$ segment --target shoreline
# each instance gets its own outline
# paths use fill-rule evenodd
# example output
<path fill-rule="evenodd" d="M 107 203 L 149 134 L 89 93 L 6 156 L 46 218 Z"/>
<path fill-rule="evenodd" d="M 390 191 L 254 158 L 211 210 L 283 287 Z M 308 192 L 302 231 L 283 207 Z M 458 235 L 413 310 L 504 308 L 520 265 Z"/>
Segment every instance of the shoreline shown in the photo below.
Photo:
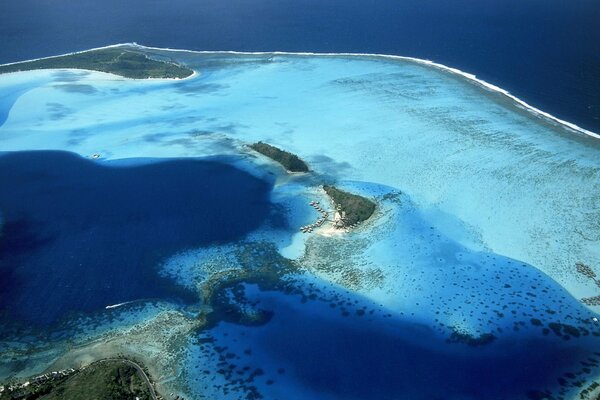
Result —
<path fill-rule="evenodd" d="M 35 398 L 45 395 L 46 390 L 49 395 L 58 393 L 62 387 L 64 391 L 64 385 L 76 378 L 87 371 L 92 370 L 98 366 L 112 363 L 115 364 L 125 364 L 135 369 L 138 376 L 144 383 L 152 400 L 162 399 L 161 393 L 157 393 L 155 380 L 144 363 L 124 356 L 117 356 L 113 357 L 101 358 L 84 365 L 77 366 L 45 372 L 45 373 L 22 378 L 14 382 L 8 381 L 0 386 L 0 398 L 5 393 L 12 398 L 12 393 L 17 392 L 17 395 L 21 392 L 25 391 L 26 395 Z M 96 375 L 98 371 L 93 371 Z"/>
<path fill-rule="evenodd" d="M 102 73 L 114 76 L 118 78 L 136 81 L 180 81 L 194 78 L 199 75 L 198 71 L 190 68 L 186 68 L 192 71 L 192 74 L 183 78 L 154 78 L 150 77 L 146 78 L 132 78 L 114 73 L 91 69 L 81 68 L 67 68 L 43 68 L 31 69 L 0 73 L 0 75 L 8 75 L 22 72 L 37 71 L 37 70 L 44 71 L 60 71 L 64 70 L 69 71 L 81 71 Z M 95 48 L 44 57 L 30 59 L 28 60 L 5 63 L 0 64 L 0 67 L 15 65 L 45 60 L 82 54 L 90 52 L 130 46 L 143 49 L 147 47 L 137 45 L 136 43 L 119 43 Z"/>
<path fill-rule="evenodd" d="M 3 76 L 9 76 L 15 74 L 40 71 L 58 71 L 81 72 L 93 73 L 107 75 L 107 79 L 116 80 L 124 80 L 144 82 L 149 81 L 155 82 L 168 81 L 181 81 L 185 80 L 192 79 L 200 75 L 198 71 L 192 69 L 193 73 L 189 76 L 184 78 L 130 78 L 120 75 L 113 73 L 95 70 L 79 68 L 51 68 L 47 69 L 35 69 L 2 73 L 0 73 L 0 77 Z M 10 65 L 8 64 L 2 64 L 0 66 L 5 65 Z M 29 61 L 23 61 L 28 63 Z M 33 61 L 38 61 L 36 60 L 30 60 Z M 56 57 L 54 56 L 49 58 Z"/>
<path fill-rule="evenodd" d="M 21 63 L 48 59 L 56 57 L 80 54 L 90 51 L 129 46 L 142 49 L 190 53 L 195 54 L 250 55 L 295 56 L 308 57 L 312 56 L 319 57 L 346 57 L 386 59 L 412 62 L 434 68 L 464 78 L 469 82 L 473 83 L 491 92 L 500 94 L 513 101 L 517 107 L 524 109 L 537 117 L 564 128 L 574 133 L 582 134 L 600 140 L 600 134 L 581 127 L 575 124 L 559 118 L 537 108 L 498 86 L 479 78 L 474 74 L 452 67 L 426 59 L 406 56 L 392 55 L 373 53 L 349 53 L 345 52 L 337 53 L 302 52 L 272 51 L 207 51 L 169 48 L 165 48 L 141 45 L 135 42 L 129 43 L 121 43 L 45 57 L 0 64 L 0 66 L 7 66 Z M 198 75 L 196 70 L 193 74 L 185 78 L 146 78 L 150 80 L 178 80 L 189 79 Z"/>

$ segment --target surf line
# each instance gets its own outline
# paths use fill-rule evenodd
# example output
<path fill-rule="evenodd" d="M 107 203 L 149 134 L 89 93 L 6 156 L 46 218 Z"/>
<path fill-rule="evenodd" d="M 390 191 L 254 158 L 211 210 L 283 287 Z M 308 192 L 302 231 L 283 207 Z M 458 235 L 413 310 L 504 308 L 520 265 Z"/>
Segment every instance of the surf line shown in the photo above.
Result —
<path fill-rule="evenodd" d="M 507 90 L 476 77 L 476 75 L 439 63 L 430 60 L 413 57 L 372 53 L 345 53 L 294 52 L 276 51 L 258 51 L 254 52 L 236 51 L 203 51 L 169 48 L 164 48 L 141 45 L 135 42 L 130 43 L 124 43 L 120 46 L 134 46 L 141 49 L 160 50 L 178 52 L 184 52 L 196 54 L 230 54 L 234 55 L 301 56 L 334 57 L 342 57 L 371 58 L 406 61 L 428 66 L 451 74 L 460 76 L 466 79 L 466 80 L 492 92 L 502 94 L 514 102 L 516 106 L 528 111 L 534 116 L 567 129 L 573 132 L 600 139 L 600 134 L 594 132 L 581 127 L 573 123 L 561 119 L 549 113 L 543 111 L 529 104 L 523 100 L 512 94 Z"/>

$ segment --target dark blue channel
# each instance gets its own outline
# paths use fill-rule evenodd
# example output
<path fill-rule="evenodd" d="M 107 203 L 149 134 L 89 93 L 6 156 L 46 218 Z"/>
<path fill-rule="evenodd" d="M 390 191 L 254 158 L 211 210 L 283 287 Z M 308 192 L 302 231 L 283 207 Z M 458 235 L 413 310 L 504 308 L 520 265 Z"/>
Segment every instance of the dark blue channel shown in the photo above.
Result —
<path fill-rule="evenodd" d="M 8 153 L 0 157 L 0 215 L 3 222 L 0 229 L 0 317 L 41 325 L 51 324 L 72 312 L 92 312 L 112 304 L 146 298 L 172 299 L 176 301 L 193 301 L 194 295 L 158 276 L 157 269 L 162 261 L 179 251 L 221 242 L 235 241 L 260 225 L 270 212 L 270 184 L 232 166 L 221 162 L 185 159 L 168 160 L 141 165 L 112 167 L 93 162 L 67 152 L 40 151 Z"/>

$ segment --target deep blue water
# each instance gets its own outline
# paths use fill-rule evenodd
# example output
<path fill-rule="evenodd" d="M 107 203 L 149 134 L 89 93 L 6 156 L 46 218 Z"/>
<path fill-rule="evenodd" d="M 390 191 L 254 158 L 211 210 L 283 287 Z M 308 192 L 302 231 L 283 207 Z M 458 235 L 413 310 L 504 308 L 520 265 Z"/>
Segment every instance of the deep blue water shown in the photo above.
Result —
<path fill-rule="evenodd" d="M 585 377 L 581 367 L 592 361 L 597 367 L 599 337 L 585 336 L 566 341 L 552 335 L 545 336 L 534 329 L 524 329 L 517 332 L 498 334 L 494 342 L 475 346 L 447 341 L 447 337 L 435 333 L 427 327 L 412 323 L 396 315 L 392 315 L 369 301 L 340 294 L 334 299 L 339 305 L 333 308 L 331 301 L 314 300 L 304 303 L 296 296 L 273 291 L 262 291 L 246 286 L 247 300 L 257 308 L 272 312 L 273 316 L 264 326 L 256 327 L 222 322 L 208 334 L 204 333 L 204 344 L 200 345 L 201 353 L 208 354 L 215 349 L 220 355 L 222 374 L 229 377 L 227 384 L 216 391 L 255 387 L 268 398 L 302 399 L 306 398 L 333 399 L 401 399 L 422 400 L 445 399 L 558 399 L 579 379 Z M 199 369 L 206 368 L 199 357 Z M 262 374 L 252 374 L 259 369 Z M 341 306 L 348 314 L 341 313 Z"/>
<path fill-rule="evenodd" d="M 52 324 L 69 313 L 98 311 L 108 305 L 140 299 L 156 298 L 193 301 L 192 294 L 157 276 L 156 269 L 165 258 L 185 249 L 222 242 L 235 241 L 261 224 L 268 216 L 271 209 L 268 198 L 272 185 L 225 163 L 189 159 L 160 161 L 134 166 L 105 166 L 66 152 L 43 151 L 9 153 L 0 157 L 0 207 L 3 223 L 0 238 L 0 316 L 40 325 Z"/>
<path fill-rule="evenodd" d="M 462 69 L 509 90 L 542 110 L 596 132 L 600 132 L 600 9 L 596 0 L 565 1 L 561 0 L 486 0 L 396 0 L 364 1 L 268 0 L 255 1 L 241 0 L 109 0 L 101 2 L 90 0 L 24 0 L 17 2 L 0 2 L 0 62 L 9 62 L 117 43 L 134 41 L 151 46 L 207 50 L 274 50 L 328 52 L 368 52 L 393 54 L 426 58 Z"/>

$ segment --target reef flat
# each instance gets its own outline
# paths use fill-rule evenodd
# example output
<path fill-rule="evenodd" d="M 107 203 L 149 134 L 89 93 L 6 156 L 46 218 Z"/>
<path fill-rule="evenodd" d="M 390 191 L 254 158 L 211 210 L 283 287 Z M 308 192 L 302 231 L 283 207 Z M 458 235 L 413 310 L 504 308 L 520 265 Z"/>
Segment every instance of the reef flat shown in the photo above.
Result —
<path fill-rule="evenodd" d="M 600 326 L 595 302 L 600 261 L 598 220 L 600 171 L 598 142 L 525 109 L 506 96 L 456 74 L 420 62 L 373 56 L 340 55 L 199 53 L 121 46 L 157 59 L 173 60 L 198 72 L 186 80 L 122 80 L 92 71 L 40 70 L 0 75 L 0 180 L 16 192 L 0 196 L 0 268 L 9 279 L 0 292 L 0 380 L 23 379 L 48 371 L 70 368 L 120 354 L 143 361 L 164 398 L 238 398 L 339 399 L 396 398 L 399 393 L 415 399 L 593 399 L 600 370 Z M 330 199 L 345 193 L 367 200 L 369 223 L 342 234 L 329 234 L 320 228 L 307 235 L 298 230 L 314 221 L 316 211 L 331 225 Z M 310 165 L 310 173 L 291 174 L 247 148 L 258 141 L 283 150 Z M 53 300 L 55 316 L 44 321 L 44 295 Z M 98 273 L 89 283 L 76 273 L 81 269 Z"/>
<path fill-rule="evenodd" d="M 193 70 L 169 61 L 152 59 L 147 54 L 127 48 L 111 47 L 69 54 L 62 56 L 50 57 L 36 60 L 0 65 L 0 74 L 12 72 L 46 69 L 76 69 L 97 71 L 113 74 L 127 78 L 138 79 L 159 78 L 163 79 L 186 78 L 193 74 Z"/>

